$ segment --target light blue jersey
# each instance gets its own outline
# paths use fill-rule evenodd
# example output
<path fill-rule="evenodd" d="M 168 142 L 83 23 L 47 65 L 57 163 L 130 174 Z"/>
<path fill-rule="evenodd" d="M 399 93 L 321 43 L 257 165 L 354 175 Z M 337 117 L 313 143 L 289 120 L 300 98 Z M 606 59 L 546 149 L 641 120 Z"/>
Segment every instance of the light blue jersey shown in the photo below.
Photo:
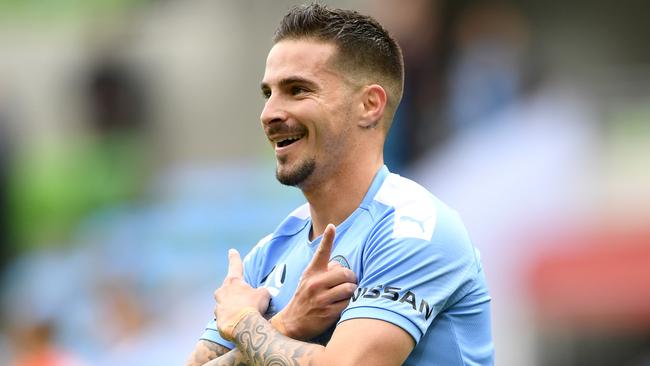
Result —
<path fill-rule="evenodd" d="M 478 252 L 472 245 L 459 216 L 421 186 L 412 181 L 391 173 L 384 166 L 377 174 L 360 206 L 337 229 L 331 258 L 356 272 L 358 288 L 338 323 L 357 318 L 373 318 L 393 323 L 412 335 L 416 345 L 404 365 L 492 365 L 494 351 L 491 336 L 490 300 Z M 261 240 L 244 259 L 245 280 L 253 287 L 266 287 L 273 296 L 267 315 L 273 315 L 285 307 L 292 297 L 303 271 L 311 260 L 321 239 L 309 240 L 311 225 L 309 206 L 305 204 L 289 215 L 272 234 Z M 212 321 L 201 338 L 232 348 L 233 344 L 222 339 L 216 329 L 216 322 Z"/>

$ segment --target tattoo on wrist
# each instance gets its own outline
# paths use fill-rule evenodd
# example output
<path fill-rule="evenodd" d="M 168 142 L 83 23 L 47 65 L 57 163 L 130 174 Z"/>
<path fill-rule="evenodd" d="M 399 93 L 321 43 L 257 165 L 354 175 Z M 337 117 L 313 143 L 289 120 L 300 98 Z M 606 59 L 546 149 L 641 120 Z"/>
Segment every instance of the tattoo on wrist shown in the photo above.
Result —
<path fill-rule="evenodd" d="M 221 336 L 225 339 L 229 341 L 233 341 L 233 335 L 234 330 L 238 324 L 247 314 L 254 313 L 258 313 L 257 309 L 253 307 L 244 307 L 237 313 L 232 321 L 232 323 L 224 325 L 223 327 L 219 327 L 219 332 Z"/>
<path fill-rule="evenodd" d="M 240 350 L 250 361 L 250 365 L 279 366 L 283 366 L 292 365 L 293 366 L 310 364 L 314 351 L 318 346 L 294 340 L 284 336 L 273 328 L 270 323 L 263 319 L 261 315 L 252 313 L 246 315 L 239 323 L 234 334 L 235 338 L 235 342 Z"/>

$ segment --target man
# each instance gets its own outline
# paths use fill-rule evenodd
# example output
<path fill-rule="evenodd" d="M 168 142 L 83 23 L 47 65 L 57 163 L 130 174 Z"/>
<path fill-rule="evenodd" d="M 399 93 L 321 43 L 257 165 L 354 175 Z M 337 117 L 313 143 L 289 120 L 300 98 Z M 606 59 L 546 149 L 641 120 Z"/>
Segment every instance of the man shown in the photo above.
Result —
<path fill-rule="evenodd" d="M 479 259 L 457 214 L 416 183 L 390 173 L 383 163 L 383 144 L 403 91 L 403 62 L 399 46 L 375 20 L 359 14 L 314 4 L 295 8 L 286 15 L 276 32 L 261 87 L 266 103 L 261 115 L 262 126 L 276 153 L 278 181 L 301 189 L 308 202 L 289 215 L 272 234 L 261 240 L 242 262 L 237 251 L 229 251 L 229 274 L 216 292 L 216 324 L 209 326 L 193 355 L 190 365 L 213 359 L 207 365 L 401 365 L 485 365 L 493 363 L 493 348 L 491 339 L 489 297 Z M 341 314 L 329 341 L 327 332 L 315 342 L 305 342 L 324 332 Z"/>

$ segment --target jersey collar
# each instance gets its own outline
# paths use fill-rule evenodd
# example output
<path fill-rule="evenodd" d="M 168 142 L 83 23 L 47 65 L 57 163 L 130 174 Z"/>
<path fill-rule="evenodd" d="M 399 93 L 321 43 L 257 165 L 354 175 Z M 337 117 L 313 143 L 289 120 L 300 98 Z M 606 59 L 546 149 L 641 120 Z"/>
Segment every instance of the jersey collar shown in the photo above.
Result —
<path fill-rule="evenodd" d="M 359 215 L 362 209 L 368 211 L 371 204 L 372 203 L 377 192 L 384 182 L 386 178 L 390 173 L 387 167 L 384 165 L 377 172 L 366 194 L 359 207 L 347 218 L 339 225 L 337 227 L 337 234 L 344 232 L 352 223 L 357 215 Z M 309 229 L 311 228 L 311 218 L 309 218 L 303 227 L 303 230 L 309 228 L 306 232 L 307 238 L 308 238 Z M 307 239 L 310 246 L 313 246 L 321 242 L 322 234 L 311 242 Z"/>
<path fill-rule="evenodd" d="M 374 198 L 377 192 L 384 182 L 386 178 L 390 173 L 386 165 L 383 165 L 378 171 L 375 176 L 366 194 L 359 207 L 366 209 L 368 209 Z"/>

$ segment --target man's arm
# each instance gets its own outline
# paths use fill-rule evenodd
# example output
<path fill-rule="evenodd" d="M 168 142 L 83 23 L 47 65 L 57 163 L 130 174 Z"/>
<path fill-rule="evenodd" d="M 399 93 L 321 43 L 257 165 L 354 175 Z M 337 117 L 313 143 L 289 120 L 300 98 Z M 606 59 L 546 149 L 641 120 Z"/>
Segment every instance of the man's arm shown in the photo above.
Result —
<path fill-rule="evenodd" d="M 239 322 L 233 333 L 235 343 L 245 358 L 251 360 L 250 365 L 276 365 L 280 366 L 289 365 L 295 366 L 302 365 L 368 365 L 379 366 L 400 365 L 405 361 L 415 344 L 413 338 L 401 328 L 385 321 L 372 319 L 354 319 L 343 322 L 338 326 L 328 345 L 324 347 L 287 338 L 278 332 L 258 313 L 250 313 Z M 213 361 L 210 365 L 234 365 L 223 357 Z"/>
<path fill-rule="evenodd" d="M 329 262 L 326 272 L 318 271 L 310 265 L 304 273 L 296 292 L 287 306 L 270 320 L 271 325 L 283 335 L 298 340 L 307 341 L 322 333 L 336 321 L 347 304 L 350 297 L 356 289 L 356 278 L 353 271 L 342 267 L 336 262 Z M 196 345 L 188 361 L 187 366 L 203 365 L 216 358 L 228 354 L 222 364 L 235 365 L 245 360 L 237 349 L 232 350 L 217 343 L 202 339 Z"/>
<path fill-rule="evenodd" d="M 229 352 L 224 355 L 217 358 L 213 359 L 209 362 L 202 365 L 204 366 L 246 366 L 250 365 L 250 364 L 243 354 L 238 350 L 240 349 L 235 348 Z"/>
<path fill-rule="evenodd" d="M 335 229 L 331 234 L 324 237 L 318 253 L 304 271 L 295 293 L 287 306 L 271 319 L 270 324 L 283 335 L 297 340 L 308 341 L 321 334 L 336 322 L 347 305 L 350 298 L 356 289 L 356 275 L 349 268 L 344 268 L 336 261 L 328 262 L 333 244 Z M 224 357 L 221 364 L 236 365 L 237 361 L 246 359 L 235 349 L 231 351 L 227 348 L 206 340 L 200 340 L 188 362 L 187 366 L 201 365 L 227 353 L 228 357 Z"/>
<path fill-rule="evenodd" d="M 207 362 L 218 357 L 222 356 L 231 350 L 219 344 L 203 339 L 198 341 L 196 345 L 194 350 L 190 356 L 187 362 L 187 366 L 198 366 L 203 365 Z"/>
<path fill-rule="evenodd" d="M 352 319 L 341 323 L 336 329 L 330 341 L 326 347 L 298 341 L 285 337 L 277 331 L 260 315 L 264 310 L 255 299 L 257 290 L 250 287 L 243 280 L 243 272 L 241 259 L 235 250 L 229 253 L 229 266 L 228 275 L 222 286 L 214 293 L 217 304 L 215 315 L 224 322 L 219 323 L 219 331 L 223 338 L 234 342 L 243 355 L 254 365 L 393 365 L 401 365 L 415 345 L 413 338 L 402 328 L 391 323 L 374 319 Z M 308 268 L 326 268 L 335 233 L 333 225 L 328 225 L 323 236 L 323 240 Z M 216 359 L 214 365 L 221 365 L 221 359 Z"/>

